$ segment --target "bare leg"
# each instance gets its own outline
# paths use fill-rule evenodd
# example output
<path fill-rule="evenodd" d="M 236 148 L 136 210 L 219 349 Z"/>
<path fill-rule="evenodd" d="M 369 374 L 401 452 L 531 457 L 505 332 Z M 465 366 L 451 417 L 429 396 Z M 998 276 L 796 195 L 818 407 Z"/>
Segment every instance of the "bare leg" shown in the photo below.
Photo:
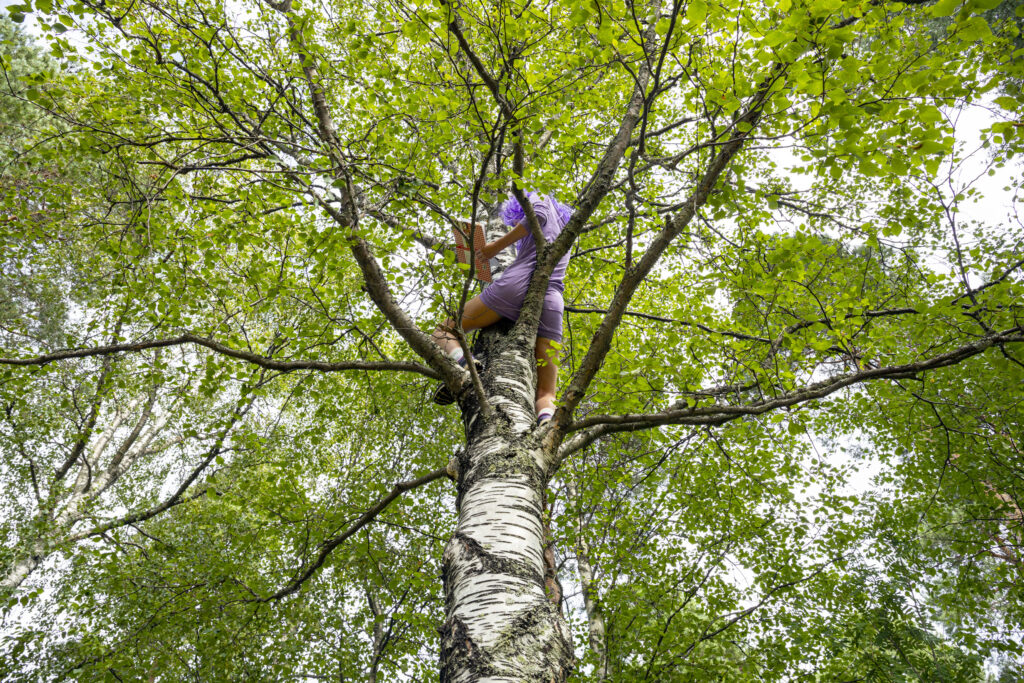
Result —
<path fill-rule="evenodd" d="M 538 379 L 536 393 L 536 409 L 539 415 L 544 409 L 554 410 L 557 387 L 557 351 L 552 346 L 552 340 L 538 337 L 535 347 L 535 355 L 538 365 Z"/>
<path fill-rule="evenodd" d="M 500 315 L 489 308 L 483 303 L 478 295 L 467 302 L 463 310 L 463 316 L 461 322 L 462 329 L 467 332 L 472 330 L 484 328 L 497 322 L 501 319 Z M 438 327 L 432 334 L 433 338 L 444 351 L 449 354 L 459 347 L 458 339 L 444 328 L 454 328 L 454 323 L 453 319 L 447 319 L 444 324 Z"/>

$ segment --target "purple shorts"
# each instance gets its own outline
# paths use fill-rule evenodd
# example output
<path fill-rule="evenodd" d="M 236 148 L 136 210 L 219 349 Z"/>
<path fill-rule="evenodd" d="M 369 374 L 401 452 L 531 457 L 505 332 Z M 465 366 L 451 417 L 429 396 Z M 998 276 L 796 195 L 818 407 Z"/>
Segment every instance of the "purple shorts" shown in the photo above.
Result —
<path fill-rule="evenodd" d="M 498 280 L 483 291 L 480 296 L 483 303 L 489 308 L 503 317 L 513 321 L 518 319 L 525 291 L 519 292 L 517 287 L 501 287 L 501 280 Z M 552 287 L 547 290 L 538 328 L 538 337 L 560 342 L 562 338 L 562 323 L 564 307 L 563 293 L 558 289 Z"/>

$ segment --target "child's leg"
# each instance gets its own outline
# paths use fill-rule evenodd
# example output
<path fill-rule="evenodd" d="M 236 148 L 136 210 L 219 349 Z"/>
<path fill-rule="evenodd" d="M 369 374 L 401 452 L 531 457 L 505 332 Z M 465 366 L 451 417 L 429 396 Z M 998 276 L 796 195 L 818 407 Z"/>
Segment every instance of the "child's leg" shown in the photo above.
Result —
<path fill-rule="evenodd" d="M 483 303 L 481 297 L 477 296 L 467 302 L 463 310 L 461 325 L 463 332 L 486 327 L 499 321 L 502 317 Z M 432 333 L 432 337 L 452 360 L 461 365 L 466 365 L 463 352 L 456 337 L 444 328 L 454 328 L 453 319 L 448 319 Z M 433 395 L 433 401 L 440 405 L 448 405 L 454 402 L 455 398 L 444 383 L 438 386 Z"/>
<path fill-rule="evenodd" d="M 468 331 L 486 327 L 499 321 L 501 316 L 486 306 L 477 295 L 467 302 L 464 308 L 461 326 L 464 331 Z M 461 348 L 457 340 L 453 334 L 444 328 L 454 328 L 454 323 L 452 319 L 448 319 L 434 331 L 432 336 L 441 348 L 450 356 L 457 360 L 462 357 Z"/>
<path fill-rule="evenodd" d="M 557 386 L 557 352 L 552 345 L 552 340 L 538 337 L 535 347 L 535 355 L 538 365 L 538 378 L 536 394 L 536 407 L 537 413 L 541 420 L 549 419 L 554 412 Z"/>

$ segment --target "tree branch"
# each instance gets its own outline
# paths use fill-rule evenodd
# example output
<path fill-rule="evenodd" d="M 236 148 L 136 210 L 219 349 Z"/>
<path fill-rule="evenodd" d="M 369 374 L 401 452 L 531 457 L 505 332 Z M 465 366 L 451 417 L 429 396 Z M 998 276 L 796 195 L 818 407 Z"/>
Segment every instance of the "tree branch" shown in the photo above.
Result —
<path fill-rule="evenodd" d="M 686 327 L 693 327 L 701 330 L 709 334 L 724 336 L 746 341 L 752 341 L 771 344 L 771 340 L 766 338 L 737 332 L 716 330 L 696 322 L 676 319 L 640 312 L 625 310 L 622 315 L 641 318 L 654 321 L 674 324 Z M 569 312 L 587 314 L 597 314 L 606 315 L 608 311 L 604 309 L 579 307 L 566 305 L 564 310 Z"/>
<path fill-rule="evenodd" d="M 314 561 L 308 566 L 304 572 L 278 591 L 266 598 L 260 598 L 257 602 L 269 602 L 273 600 L 279 600 L 295 592 L 322 567 L 330 553 L 355 533 L 368 524 L 402 494 L 446 476 L 447 467 L 442 467 L 414 480 L 396 483 L 388 494 L 367 511 L 355 522 L 342 532 L 323 542 L 320 547 L 320 551 Z"/>
<path fill-rule="evenodd" d="M 460 48 L 467 57 L 475 70 L 490 91 L 496 102 L 502 110 L 503 115 L 511 121 L 514 117 L 514 113 L 506 98 L 501 94 L 498 81 L 490 74 L 486 67 L 472 49 L 465 37 L 459 25 L 459 16 L 454 7 L 446 0 L 442 0 L 442 4 L 451 12 L 452 19 L 448 23 L 447 28 L 455 36 Z"/>
<path fill-rule="evenodd" d="M 538 325 L 547 284 L 552 273 L 560 258 L 569 251 L 598 205 L 607 194 L 636 127 L 647 108 L 647 87 L 651 77 L 650 59 L 646 59 L 636 77 L 630 99 L 617 132 L 609 143 L 586 188 L 580 195 L 575 212 L 556 239 L 542 252 L 538 243 L 538 262 L 526 293 L 515 330 L 529 329 L 535 334 Z M 661 0 L 654 0 L 650 24 L 642 39 L 646 54 L 652 52 L 658 35 L 656 26 L 661 16 Z M 566 411 L 558 410 L 552 423 L 557 426 L 565 422 Z"/>
<path fill-rule="evenodd" d="M 373 254 L 369 244 L 357 232 L 359 214 L 356 195 L 347 165 L 341 155 L 341 146 L 325 94 L 317 79 L 316 61 L 310 55 L 302 34 L 301 27 L 297 26 L 293 17 L 291 0 L 266 0 L 271 7 L 286 17 L 290 37 L 307 81 L 318 122 L 318 132 L 334 165 L 333 174 L 343 187 L 342 210 L 332 206 L 327 199 L 303 184 L 304 189 L 346 233 L 346 240 L 362 273 L 367 293 L 392 326 L 406 341 L 414 351 L 428 362 L 437 371 L 428 376 L 442 378 L 453 392 L 459 392 L 467 378 L 466 373 L 447 357 L 431 337 L 418 328 L 412 319 L 397 303 L 392 295 L 383 272 Z"/>
<path fill-rule="evenodd" d="M 219 354 L 248 362 L 266 369 L 288 372 L 303 370 L 315 370 L 329 372 L 352 370 L 385 371 L 404 371 L 418 373 L 434 379 L 439 377 L 437 372 L 419 363 L 402 361 L 340 361 L 336 362 L 316 361 L 288 361 L 271 358 L 251 352 L 233 348 L 208 338 L 187 333 L 175 337 L 149 341 L 127 343 L 80 349 L 67 349 L 28 358 L 0 358 L 0 365 L 25 366 L 39 366 L 62 360 L 100 356 L 107 356 L 192 343 L 209 349 Z"/>
<path fill-rule="evenodd" d="M 602 365 L 618 326 L 636 289 L 649 273 L 671 243 L 685 228 L 708 199 L 718 179 L 736 153 L 741 149 L 749 134 L 760 118 L 769 94 L 787 65 L 781 62 L 775 64 L 761 82 L 742 116 L 737 120 L 729 140 L 723 144 L 708 166 L 702 178 L 689 197 L 684 207 L 662 229 L 635 266 L 629 268 L 616 290 L 606 315 L 595 332 L 587 352 L 562 397 L 562 404 L 558 409 L 553 421 L 557 427 L 566 424 Z M 746 124 L 746 130 L 740 130 L 740 124 Z"/>
<path fill-rule="evenodd" d="M 774 398 L 740 405 L 723 405 L 691 406 L 678 404 L 662 412 L 642 414 L 602 415 L 591 416 L 569 425 L 566 432 L 580 432 L 564 443 L 559 452 L 560 459 L 585 447 L 601 436 L 618 432 L 643 430 L 665 425 L 702 425 L 717 426 L 744 416 L 758 415 L 822 398 L 843 388 L 873 380 L 915 377 L 918 373 L 958 364 L 989 349 L 1003 344 L 1024 342 L 1024 326 L 1019 326 L 996 334 L 988 335 L 953 350 L 917 362 L 871 368 L 843 374 L 782 394 Z"/>

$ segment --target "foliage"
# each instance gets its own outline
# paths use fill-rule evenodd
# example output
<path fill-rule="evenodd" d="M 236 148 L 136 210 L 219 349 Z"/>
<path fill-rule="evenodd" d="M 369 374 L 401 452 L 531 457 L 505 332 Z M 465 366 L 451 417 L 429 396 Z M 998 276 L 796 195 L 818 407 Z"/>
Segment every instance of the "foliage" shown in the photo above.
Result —
<path fill-rule="evenodd" d="M 1022 62 L 1019 2 L 582 2 L 159 2 L 34 0 L 11 8 L 15 20 L 39 22 L 48 54 L 2 19 L 4 90 L 0 94 L 2 425 L 0 433 L 0 566 L 29 568 L 9 589 L 1 648 L 4 680 L 378 678 L 432 680 L 446 604 L 438 578 L 463 491 L 438 482 L 452 457 L 471 447 L 476 429 L 426 402 L 432 381 L 462 382 L 425 336 L 474 286 L 445 247 L 454 216 L 491 220 L 512 182 L 574 202 L 559 415 L 551 433 L 546 518 L 581 678 L 624 680 L 983 680 L 993 661 L 1010 677 L 1021 660 L 1021 573 L 1022 229 L 1018 213 Z M 991 113 L 980 135 L 959 117 L 982 108 Z"/>

